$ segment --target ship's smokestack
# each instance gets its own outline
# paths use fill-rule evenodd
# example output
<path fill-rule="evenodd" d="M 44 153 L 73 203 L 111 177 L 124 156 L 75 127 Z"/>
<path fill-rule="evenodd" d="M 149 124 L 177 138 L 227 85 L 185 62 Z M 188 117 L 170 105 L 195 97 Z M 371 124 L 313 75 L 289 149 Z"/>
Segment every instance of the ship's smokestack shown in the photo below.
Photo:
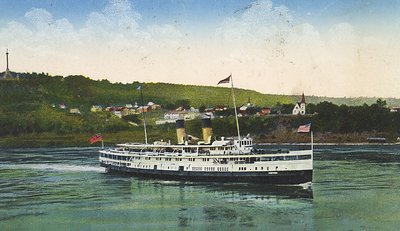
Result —
<path fill-rule="evenodd" d="M 176 127 L 177 139 L 177 143 L 180 144 L 184 144 L 186 135 L 184 123 L 184 121 L 183 119 L 179 119 L 177 120 L 176 121 Z"/>
<path fill-rule="evenodd" d="M 210 118 L 203 118 L 202 121 L 202 127 L 203 139 L 205 143 L 206 144 L 210 144 L 211 142 L 212 133 L 211 120 Z"/>

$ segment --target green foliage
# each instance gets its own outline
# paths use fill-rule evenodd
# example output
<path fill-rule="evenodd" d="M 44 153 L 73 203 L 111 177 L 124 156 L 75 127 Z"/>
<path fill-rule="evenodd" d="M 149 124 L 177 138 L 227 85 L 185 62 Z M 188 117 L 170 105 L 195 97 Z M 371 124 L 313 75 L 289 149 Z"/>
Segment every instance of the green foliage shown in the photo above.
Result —
<path fill-rule="evenodd" d="M 117 117 L 104 113 L 93 113 L 85 115 L 80 115 L 70 114 L 62 110 L 42 105 L 35 110 L 30 112 L 21 113 L 0 111 L 0 125 L 2 128 L 0 131 L 0 135 L 17 135 L 25 133 L 55 132 L 61 134 L 85 132 L 89 133 L 104 132 L 102 131 L 114 132 L 128 129 L 128 124 Z"/>
<path fill-rule="evenodd" d="M 366 104 L 359 106 L 336 105 L 330 102 L 323 102 L 316 105 L 312 104 L 307 105 L 307 111 L 317 115 L 313 118 L 313 127 L 319 131 L 325 131 L 343 133 L 355 132 L 372 131 L 387 132 L 400 133 L 400 128 L 399 124 L 400 118 L 400 113 L 392 113 L 386 106 L 386 102 L 378 98 L 377 102 L 369 106 Z"/>
<path fill-rule="evenodd" d="M 138 115 L 128 115 L 121 118 L 123 119 L 123 120 L 131 122 L 138 124 L 141 123 L 141 117 L 140 119 Z"/>
<path fill-rule="evenodd" d="M 52 76 L 42 73 L 20 73 L 21 81 L 0 81 L 0 136 L 13 135 L 47 133 L 64 134 L 131 131 L 141 131 L 143 127 L 135 127 L 128 124 L 126 120 L 142 125 L 141 116 L 130 116 L 122 120 L 108 113 L 90 113 L 89 110 L 93 104 L 106 106 L 111 105 L 124 105 L 128 103 L 141 102 L 140 92 L 135 89 L 140 84 L 136 82 L 129 84 L 111 83 L 107 80 L 92 80 L 83 76 Z M 331 98 L 310 96 L 305 99 L 309 102 L 306 111 L 314 116 L 295 116 L 247 117 L 239 119 L 242 134 L 264 134 L 271 133 L 277 130 L 287 130 L 294 129 L 301 123 L 312 122 L 316 131 L 341 133 L 371 131 L 386 132 L 393 134 L 398 134 L 400 130 L 400 113 L 389 113 L 388 105 L 400 106 L 400 100 L 391 98 L 386 99 L 366 98 Z M 163 83 L 141 83 L 145 102 L 152 101 L 161 105 L 166 109 L 174 109 L 180 106 L 185 108 L 196 107 L 203 111 L 210 106 L 224 105 L 228 106 L 228 110 L 215 115 L 224 117 L 213 120 L 214 136 L 229 136 L 236 135 L 236 126 L 230 88 L 204 86 L 182 85 Z M 265 95 L 252 90 L 234 89 L 238 106 L 246 104 L 250 97 L 252 102 L 259 107 L 267 106 L 272 107 L 272 111 L 290 115 L 295 102 L 299 100 L 301 96 Z M 201 121 L 187 122 L 189 134 L 201 137 Z M 156 131 L 153 136 L 165 134 L 173 137 L 174 129 L 169 125 L 152 128 Z M 70 108 L 78 108 L 83 114 L 77 115 L 58 108 L 59 103 L 64 103 Z M 151 112 L 146 114 L 150 125 L 155 124 L 156 119 L 162 116 L 161 112 Z M 249 114 L 255 114 L 250 109 Z"/>

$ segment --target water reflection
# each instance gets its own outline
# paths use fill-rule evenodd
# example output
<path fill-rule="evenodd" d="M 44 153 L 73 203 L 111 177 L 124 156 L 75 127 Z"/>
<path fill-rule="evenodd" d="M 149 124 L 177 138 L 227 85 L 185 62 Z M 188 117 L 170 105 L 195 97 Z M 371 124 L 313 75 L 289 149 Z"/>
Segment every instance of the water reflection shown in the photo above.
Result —
<path fill-rule="evenodd" d="M 250 228 L 259 226 L 261 221 L 267 221 L 272 214 L 275 218 L 271 222 L 283 224 L 286 222 L 284 217 L 280 218 L 278 213 L 289 210 L 306 210 L 309 217 L 311 217 L 311 209 L 313 194 L 312 187 L 308 185 L 295 185 L 287 186 L 228 183 L 205 183 L 170 181 L 154 180 L 131 177 L 131 191 L 133 204 L 143 204 L 157 210 L 157 216 L 168 220 L 169 215 L 176 222 L 176 226 L 183 228 L 192 227 L 203 227 L 207 229 L 220 229 L 222 224 L 227 227 L 245 227 Z M 148 219 L 153 219 L 149 213 Z"/>

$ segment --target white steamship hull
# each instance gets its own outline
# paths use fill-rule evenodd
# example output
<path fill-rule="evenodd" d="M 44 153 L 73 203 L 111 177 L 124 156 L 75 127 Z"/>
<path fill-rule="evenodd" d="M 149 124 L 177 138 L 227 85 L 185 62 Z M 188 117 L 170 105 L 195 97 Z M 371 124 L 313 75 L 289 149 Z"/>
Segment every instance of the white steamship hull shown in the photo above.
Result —
<path fill-rule="evenodd" d="M 270 184 L 299 184 L 308 182 L 312 182 L 313 168 L 312 150 L 264 152 L 266 150 L 252 149 L 246 153 L 235 149 L 238 144 L 242 146 L 242 151 L 247 147 L 243 144 L 251 144 L 251 139 L 246 138 L 236 142 L 230 146 L 215 142 L 211 145 L 154 145 L 122 144 L 117 149 L 101 150 L 99 159 L 101 166 L 106 168 L 108 172 L 124 173 L 137 176 L 173 180 L 215 182 L 242 182 Z"/>
<path fill-rule="evenodd" d="M 190 181 L 209 182 L 243 182 L 250 183 L 273 184 L 300 184 L 310 182 L 312 181 L 313 170 L 280 171 L 264 172 L 211 172 L 189 171 L 181 171 L 161 170 L 147 169 L 129 168 L 125 166 L 119 166 L 108 164 L 101 164 L 101 166 L 107 168 L 108 172 L 124 173 L 136 176 L 168 180 Z"/>

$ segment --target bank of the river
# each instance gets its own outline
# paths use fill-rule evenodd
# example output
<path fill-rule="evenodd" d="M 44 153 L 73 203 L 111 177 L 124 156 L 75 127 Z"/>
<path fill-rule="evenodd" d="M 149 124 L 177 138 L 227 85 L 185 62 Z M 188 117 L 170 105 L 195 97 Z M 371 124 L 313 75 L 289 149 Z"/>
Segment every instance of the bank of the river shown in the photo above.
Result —
<path fill-rule="evenodd" d="M 36 147 L 85 147 L 90 146 L 89 140 L 93 134 L 84 133 L 70 134 L 44 133 L 32 133 L 30 134 L 23 134 L 16 136 L 6 136 L 0 137 L 0 148 L 13 148 Z M 371 144 L 366 142 L 368 137 L 373 135 L 366 133 L 343 134 L 325 133 L 315 133 L 314 138 L 314 145 L 340 145 L 344 144 L 349 145 L 366 145 Z M 300 134 L 291 132 L 293 133 L 280 134 L 274 133 L 270 135 L 263 135 L 255 137 L 256 143 L 269 144 L 308 144 L 310 141 L 310 134 Z M 104 138 L 104 144 L 107 146 L 111 146 L 118 143 L 131 142 L 144 142 L 143 131 L 123 131 L 119 132 L 102 134 Z M 170 140 L 173 144 L 175 141 L 175 130 L 171 130 L 167 132 L 157 131 L 153 131 L 149 133 L 149 139 L 150 141 L 163 139 L 167 141 Z M 389 137 L 387 144 L 395 144 L 397 141 L 389 135 L 382 135 L 382 137 Z M 100 146 L 100 143 L 96 143 L 91 146 Z"/>
<path fill-rule="evenodd" d="M 33 133 L 31 134 L 23 134 L 16 136 L 6 136 L 0 137 L 0 148 L 20 148 L 31 147 L 29 148 L 38 147 L 76 147 L 99 146 L 102 144 L 99 142 L 91 145 L 89 142 L 90 137 L 95 134 L 84 133 L 70 134 L 44 133 Z M 104 145 L 108 146 L 126 142 L 144 142 L 144 140 L 142 132 L 134 131 L 121 131 L 123 132 L 107 133 L 103 133 L 102 135 L 104 139 Z M 154 140 L 159 139 L 156 137 L 170 137 L 169 132 L 165 134 L 158 134 L 158 132 L 154 132 L 149 135 L 149 140 Z"/>

